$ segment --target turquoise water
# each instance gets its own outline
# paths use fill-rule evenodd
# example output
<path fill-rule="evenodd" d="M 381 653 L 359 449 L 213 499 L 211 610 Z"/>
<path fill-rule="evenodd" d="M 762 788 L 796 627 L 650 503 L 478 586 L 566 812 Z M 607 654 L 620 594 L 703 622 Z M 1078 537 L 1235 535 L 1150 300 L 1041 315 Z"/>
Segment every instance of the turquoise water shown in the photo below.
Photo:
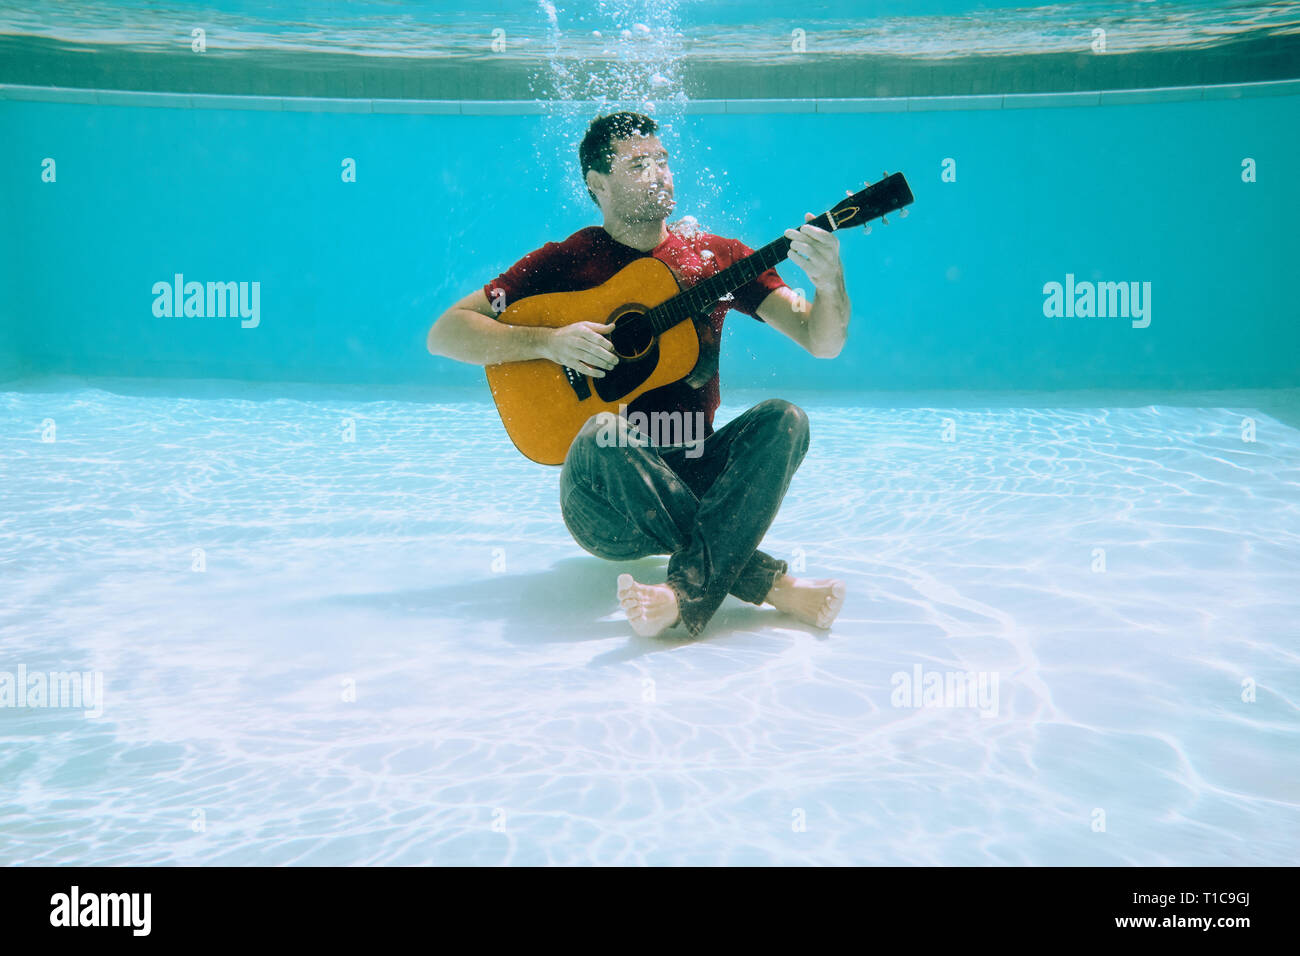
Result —
<path fill-rule="evenodd" d="M 402 864 L 1291 864 L 1300 820 L 1300 774 L 1296 770 L 1300 431 L 1256 407 L 1261 394 L 1187 396 L 1188 405 L 1140 404 L 1142 396 L 1002 396 L 898 396 L 865 404 L 825 393 L 789 391 L 812 418 L 813 444 L 764 547 L 849 584 L 845 609 L 829 634 L 730 598 L 701 641 L 637 639 L 615 602 L 617 566 L 578 551 L 558 517 L 558 475 L 513 455 L 493 412 L 476 393 L 105 381 L 93 386 L 57 379 L 0 394 L 0 542 L 4 660 L 38 671 L 73 669 L 103 674 L 102 716 L 87 718 L 74 709 L 0 708 L 0 860 L 5 863 Z M 894 706 L 895 674 L 996 674 L 997 696 L 980 706 Z M 726 419 L 768 394 L 736 392 L 719 414 Z M 645 559 L 630 567 L 662 581 L 663 559 Z M 1256 420 L 1255 443 L 1242 441 L 1242 418 Z M 56 422 L 53 442 L 39 440 L 44 420 Z"/>
<path fill-rule="evenodd" d="M 722 387 L 780 388 L 815 383 L 842 389 L 1262 388 L 1300 382 L 1300 326 L 1287 282 L 1296 260 L 1292 212 L 1300 208 L 1300 180 L 1286 172 L 1300 149 L 1300 95 L 1090 107 L 873 113 L 668 114 L 665 118 L 677 185 L 677 214 L 757 248 L 885 172 L 904 171 L 916 197 L 908 218 L 840 236 L 854 316 L 847 347 L 835 362 L 818 361 L 739 314 L 727 323 Z M 24 372 L 478 386 L 482 370 L 430 359 L 423 346 L 428 326 L 445 308 L 533 249 L 593 223 L 596 211 L 579 183 L 576 146 L 594 110 L 557 109 L 557 115 L 397 115 L 135 107 L 0 101 L 0 120 L 11 148 L 0 153 L 0 216 L 24 226 L 0 233 L 0 284 L 12 320 L 0 336 L 0 355 Z M 189 281 L 259 283 L 260 306 L 256 328 L 230 317 L 156 317 L 154 286 L 179 274 Z M 1151 322 L 1141 329 L 1125 318 L 1047 317 L 1044 286 L 1079 282 L 1151 283 Z M 777 270 L 791 286 L 813 290 L 799 267 L 786 261 Z M 56 183 L 40 181 L 46 158 L 55 160 Z M 341 179 L 347 159 L 355 161 L 356 183 Z M 1256 181 L 1242 181 L 1247 159 Z"/>
<path fill-rule="evenodd" d="M 558 471 L 527 463 L 504 436 L 479 369 L 429 357 L 424 334 L 438 313 L 528 251 L 596 221 L 577 176 L 576 143 L 600 103 L 509 104 L 478 114 L 343 112 L 340 104 L 185 100 L 159 107 L 0 100 L 0 588 L 0 864 L 577 864 L 1291 864 L 1299 835 L 1300 330 L 1293 292 L 1300 97 L 1217 90 L 1175 102 L 907 102 L 888 112 L 843 112 L 832 103 L 698 104 L 684 98 L 670 67 L 693 42 L 739 60 L 767 55 L 731 5 L 651 4 L 683 33 L 575 34 L 570 9 L 501 4 L 500 15 L 534 55 L 623 52 L 634 65 L 598 90 L 659 115 L 676 172 L 678 213 L 757 247 L 885 171 L 903 170 L 917 198 L 908 218 L 840 237 L 853 314 L 845 352 L 821 362 L 736 312 L 726 324 L 719 424 L 765 397 L 788 397 L 809 412 L 813 444 L 763 547 L 807 576 L 844 578 L 849 598 L 829 633 L 730 598 L 700 641 L 636 638 L 618 610 L 613 582 L 624 569 L 661 581 L 663 558 L 614 565 L 581 552 L 558 515 Z M 1292 4 L 1102 4 L 1019 13 L 937 2 L 818 7 L 823 34 L 853 53 L 888 52 L 938 28 L 966 53 L 1049 52 L 1093 18 L 1125 16 L 1119 48 L 1197 47 L 1245 29 L 1292 32 Z M 405 31 L 385 30 L 381 5 L 257 8 L 229 3 L 209 12 L 237 49 L 334 49 L 367 56 L 466 49 L 477 24 L 435 4 L 413 9 Z M 181 6 L 0 3 L 0 25 L 71 41 L 149 46 L 153 29 L 185 25 Z M 176 276 L 258 288 L 255 316 L 157 316 L 155 286 Z M 1136 282 L 1146 315 L 1045 315 L 1046 286 Z M 76 701 L 29 697 L 27 684 L 72 686 Z M 798 266 L 782 264 L 782 277 L 812 293 Z"/>

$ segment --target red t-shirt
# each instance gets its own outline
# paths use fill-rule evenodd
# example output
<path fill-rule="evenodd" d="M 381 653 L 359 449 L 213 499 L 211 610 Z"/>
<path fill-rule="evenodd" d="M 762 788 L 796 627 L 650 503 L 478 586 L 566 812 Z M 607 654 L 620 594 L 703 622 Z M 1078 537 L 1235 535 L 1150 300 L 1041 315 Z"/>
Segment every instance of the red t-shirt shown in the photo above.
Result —
<path fill-rule="evenodd" d="M 487 298 L 494 302 L 503 294 L 506 306 L 528 296 L 557 292 L 579 291 L 598 286 L 640 256 L 654 255 L 673 269 L 684 289 L 750 255 L 754 251 L 740 241 L 703 232 L 669 231 L 667 239 L 648 253 L 615 241 L 601 225 L 583 228 L 560 243 L 550 242 L 524 257 L 482 288 Z M 682 380 L 643 394 L 630 404 L 629 412 L 704 412 L 707 436 L 713 432 L 713 418 L 720 401 L 719 380 L 716 370 L 709 382 L 695 390 Z M 731 307 L 761 321 L 756 310 L 768 294 L 786 285 L 773 269 L 768 269 L 718 303 L 711 314 L 711 328 L 696 322 L 701 344 L 701 361 L 716 361 L 724 318 Z"/>

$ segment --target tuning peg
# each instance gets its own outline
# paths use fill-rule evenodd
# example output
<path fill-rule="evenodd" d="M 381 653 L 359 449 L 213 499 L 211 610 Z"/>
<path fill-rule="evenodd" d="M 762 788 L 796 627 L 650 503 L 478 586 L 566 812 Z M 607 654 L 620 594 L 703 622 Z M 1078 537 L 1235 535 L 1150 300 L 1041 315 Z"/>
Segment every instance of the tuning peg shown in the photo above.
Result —
<path fill-rule="evenodd" d="M 886 217 L 882 215 L 881 220 L 883 225 L 889 225 L 889 221 Z"/>
<path fill-rule="evenodd" d="M 846 197 L 852 197 L 853 194 L 851 190 L 846 189 Z"/>
<path fill-rule="evenodd" d="M 882 179 L 888 178 L 889 174 L 888 175 L 887 171 L 882 171 Z"/>
<path fill-rule="evenodd" d="M 864 225 L 864 234 L 870 234 L 872 230 L 872 226 L 868 223 Z"/>
<path fill-rule="evenodd" d="M 906 218 L 909 214 L 908 209 L 904 208 L 899 211 L 900 218 Z"/>

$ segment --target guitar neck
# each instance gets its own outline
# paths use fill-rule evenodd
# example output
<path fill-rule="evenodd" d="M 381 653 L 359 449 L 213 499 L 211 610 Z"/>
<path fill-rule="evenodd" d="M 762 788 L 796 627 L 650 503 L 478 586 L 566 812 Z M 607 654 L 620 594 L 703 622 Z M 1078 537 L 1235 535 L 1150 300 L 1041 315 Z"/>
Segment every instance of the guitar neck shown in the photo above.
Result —
<path fill-rule="evenodd" d="M 707 314 L 715 303 L 788 257 L 791 240 L 782 236 L 728 267 L 686 289 L 652 309 L 648 314 L 654 333 L 661 334 L 689 317 Z M 824 229 L 830 228 L 830 221 L 826 213 L 809 222 Z"/>
<path fill-rule="evenodd" d="M 777 239 L 728 267 L 670 298 L 646 313 L 655 335 L 659 335 L 688 318 L 708 314 L 715 303 L 788 257 L 791 241 L 783 235 Z M 811 220 L 809 224 L 830 231 L 862 225 L 913 202 L 914 197 L 902 173 L 884 175 L 882 180 L 837 203 L 832 209 Z"/>

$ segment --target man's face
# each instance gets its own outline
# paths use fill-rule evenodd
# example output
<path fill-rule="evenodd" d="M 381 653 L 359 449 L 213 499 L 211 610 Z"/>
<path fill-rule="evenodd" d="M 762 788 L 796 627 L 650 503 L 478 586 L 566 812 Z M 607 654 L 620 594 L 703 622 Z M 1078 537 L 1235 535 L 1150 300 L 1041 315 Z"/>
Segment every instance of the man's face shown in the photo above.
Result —
<path fill-rule="evenodd" d="M 673 181 L 668 161 L 668 154 L 656 136 L 634 135 L 613 141 L 614 154 L 610 174 L 601 177 L 607 190 L 601 204 L 606 213 L 627 222 L 652 222 L 665 220 L 675 206 Z"/>

